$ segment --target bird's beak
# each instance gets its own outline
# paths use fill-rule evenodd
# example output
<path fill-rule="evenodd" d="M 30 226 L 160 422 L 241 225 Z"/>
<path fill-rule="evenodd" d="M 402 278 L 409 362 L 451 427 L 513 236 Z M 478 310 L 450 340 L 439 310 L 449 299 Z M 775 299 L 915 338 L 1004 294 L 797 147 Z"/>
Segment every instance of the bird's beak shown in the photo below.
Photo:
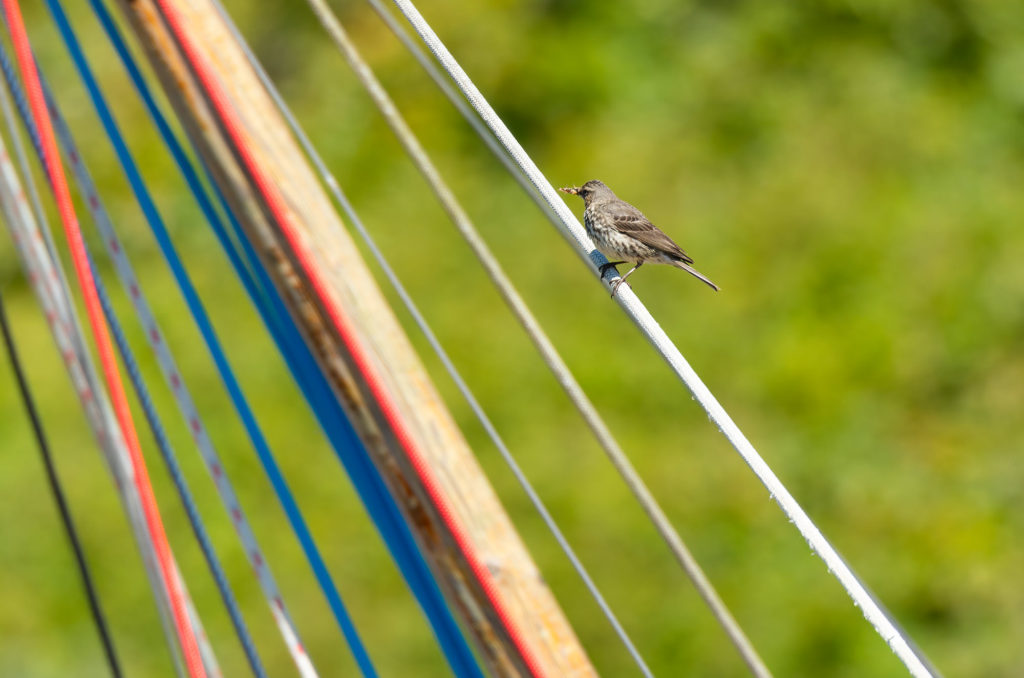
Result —
<path fill-rule="evenodd" d="M 564 187 L 557 189 L 563 192 L 572 195 L 578 195 L 580 189 L 576 187 Z"/>

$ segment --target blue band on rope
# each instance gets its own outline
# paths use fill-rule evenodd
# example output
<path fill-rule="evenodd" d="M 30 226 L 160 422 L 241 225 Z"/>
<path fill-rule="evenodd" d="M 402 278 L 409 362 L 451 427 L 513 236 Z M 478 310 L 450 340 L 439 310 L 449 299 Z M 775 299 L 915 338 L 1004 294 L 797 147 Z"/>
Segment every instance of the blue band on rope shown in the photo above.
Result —
<path fill-rule="evenodd" d="M 122 137 L 61 6 L 57 0 L 47 0 L 47 5 L 112 144 L 139 204 L 182 293 L 252 443 L 324 594 L 363 675 L 376 677 L 376 672 L 289 488 L 232 371 L 206 312 L 183 266 L 149 192 Z"/>
<path fill-rule="evenodd" d="M 451 668 L 458 677 L 481 678 L 482 673 L 399 509 L 350 424 L 331 388 L 294 323 L 269 275 L 207 167 L 203 166 L 248 261 L 248 267 L 224 227 L 188 157 L 157 105 L 140 71 L 101 0 L 89 0 L 91 4 L 198 203 L 282 354 L 321 426 L 339 457 L 407 582 L 428 618 Z M 255 271 L 256 281 L 249 274 Z"/>

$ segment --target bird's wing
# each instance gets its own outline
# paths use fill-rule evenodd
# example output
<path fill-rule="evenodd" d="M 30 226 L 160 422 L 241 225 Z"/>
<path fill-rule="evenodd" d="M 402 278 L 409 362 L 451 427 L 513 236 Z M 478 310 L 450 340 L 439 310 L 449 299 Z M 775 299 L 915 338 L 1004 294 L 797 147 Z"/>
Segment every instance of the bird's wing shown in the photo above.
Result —
<path fill-rule="evenodd" d="M 606 206 L 607 214 L 613 219 L 616 229 L 634 238 L 644 244 L 678 258 L 686 263 L 693 263 L 693 259 L 684 251 L 668 236 L 647 219 L 640 210 L 623 201 L 617 201 Z"/>

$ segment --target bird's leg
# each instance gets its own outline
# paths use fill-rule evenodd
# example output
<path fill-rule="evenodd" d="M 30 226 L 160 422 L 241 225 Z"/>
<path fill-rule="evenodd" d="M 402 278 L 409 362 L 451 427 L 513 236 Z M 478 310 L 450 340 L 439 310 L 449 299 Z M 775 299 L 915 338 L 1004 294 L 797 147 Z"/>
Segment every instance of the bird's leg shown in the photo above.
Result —
<path fill-rule="evenodd" d="M 611 296 L 614 297 L 620 285 L 635 271 L 645 262 L 639 261 L 635 266 L 617 281 L 613 284 Z"/>
<path fill-rule="evenodd" d="M 618 265 L 625 263 L 627 263 L 623 261 L 617 261 L 613 262 L 607 262 L 600 267 L 599 272 L 602 278 L 607 272 L 608 268 L 614 268 Z"/>

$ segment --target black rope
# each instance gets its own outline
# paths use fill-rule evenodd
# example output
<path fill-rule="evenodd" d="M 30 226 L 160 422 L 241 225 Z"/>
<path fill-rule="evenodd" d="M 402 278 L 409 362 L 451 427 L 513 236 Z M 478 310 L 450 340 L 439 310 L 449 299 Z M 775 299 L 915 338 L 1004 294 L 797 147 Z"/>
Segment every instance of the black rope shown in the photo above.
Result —
<path fill-rule="evenodd" d="M 56 470 L 43 428 L 23 371 L 9 326 L 1 294 L 0 297 L 0 325 L 7 351 L 18 385 L 20 393 L 34 430 L 46 471 L 49 483 L 74 552 L 78 569 L 85 587 L 90 608 L 102 641 L 106 657 L 113 676 L 120 678 L 122 674 L 114 649 L 111 637 L 84 555 Z"/>

